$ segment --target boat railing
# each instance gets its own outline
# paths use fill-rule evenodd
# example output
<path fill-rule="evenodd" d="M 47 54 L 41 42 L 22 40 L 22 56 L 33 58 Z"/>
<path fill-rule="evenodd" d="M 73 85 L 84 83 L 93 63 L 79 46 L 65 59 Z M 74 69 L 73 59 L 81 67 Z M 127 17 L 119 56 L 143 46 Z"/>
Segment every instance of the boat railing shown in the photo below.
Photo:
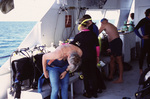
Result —
<path fill-rule="evenodd" d="M 10 55 L 4 55 L 6 56 L 1 56 L 0 59 L 2 59 L 10 57 Z"/>
<path fill-rule="evenodd" d="M 5 63 L 4 59 L 5 60 L 7 61 L 7 58 L 8 60 L 11 55 L 3 55 L 5 56 L 0 56 L 0 60 L 2 63 L 1 62 L 0 69 L 2 67 L 3 63 Z"/>
<path fill-rule="evenodd" d="M 4 55 L 6 56 L 1 56 L 0 59 L 2 59 L 10 57 L 12 55 Z M 21 52 L 23 50 L 28 50 L 24 48 L 22 50 L 21 48 Z M 18 51 L 13 51 L 16 52 Z"/>
<path fill-rule="evenodd" d="M 23 56 L 28 57 L 30 57 L 36 54 L 43 52 L 45 53 L 47 51 L 44 50 L 46 46 L 44 45 L 36 45 L 32 48 L 28 48 L 30 47 L 18 49 L 14 51 L 11 55 L 8 55 L 0 56 L 0 60 L 3 60 L 7 58 L 9 59 L 7 60 L 8 62 L 11 58 L 12 57 L 15 55 L 17 55 L 19 59 L 21 56 L 25 57 Z M 4 64 L 5 64 L 5 63 L 4 62 Z M 1 67 L 2 67 L 2 66 L 1 65 Z"/>
<path fill-rule="evenodd" d="M 41 22 L 37 22 L 35 26 L 34 27 L 23 41 L 24 42 L 20 42 L 22 43 L 16 48 L 22 49 L 20 48 L 30 47 L 30 48 L 38 44 L 41 44 L 41 35 L 40 37 L 41 33 L 40 30 L 41 32 Z M 0 60 L 3 60 L 8 58 L 12 56 L 10 55 L 3 55 L 5 56 L 0 56 Z M 9 66 L 5 66 L 5 64 L 9 65 L 6 63 L 10 61 L 8 60 L 10 59 L 6 60 L 7 61 L 3 63 L 0 67 L 1 68 L 2 67 L 9 68 Z M 31 42 L 33 43 L 28 43 Z"/>

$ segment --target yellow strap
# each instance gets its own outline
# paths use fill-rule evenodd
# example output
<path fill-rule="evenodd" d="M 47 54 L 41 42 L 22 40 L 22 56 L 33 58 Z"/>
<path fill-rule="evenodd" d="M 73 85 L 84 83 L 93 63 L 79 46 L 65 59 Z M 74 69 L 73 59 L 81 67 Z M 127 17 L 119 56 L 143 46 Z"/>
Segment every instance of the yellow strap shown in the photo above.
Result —
<path fill-rule="evenodd" d="M 90 19 L 86 19 L 83 21 L 82 21 L 81 25 L 82 24 L 87 21 L 93 20 L 91 18 Z"/>
<path fill-rule="evenodd" d="M 101 37 L 98 37 L 99 41 L 100 53 L 101 51 Z"/>

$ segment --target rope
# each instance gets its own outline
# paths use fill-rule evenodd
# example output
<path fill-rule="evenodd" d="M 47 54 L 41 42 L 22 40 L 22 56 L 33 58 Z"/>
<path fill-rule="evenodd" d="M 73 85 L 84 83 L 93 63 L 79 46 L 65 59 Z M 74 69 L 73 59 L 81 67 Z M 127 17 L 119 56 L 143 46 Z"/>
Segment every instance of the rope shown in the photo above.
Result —
<path fill-rule="evenodd" d="M 9 55 L 4 56 L 0 57 L 0 59 L 6 58 L 11 56 Z"/>

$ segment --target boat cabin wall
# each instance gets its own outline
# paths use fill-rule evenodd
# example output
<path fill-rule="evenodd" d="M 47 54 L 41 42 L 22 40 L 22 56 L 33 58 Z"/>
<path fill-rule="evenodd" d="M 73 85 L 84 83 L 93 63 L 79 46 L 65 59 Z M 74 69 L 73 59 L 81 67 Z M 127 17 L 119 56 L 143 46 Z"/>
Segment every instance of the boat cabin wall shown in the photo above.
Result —
<path fill-rule="evenodd" d="M 134 21 L 135 25 L 143 18 L 145 17 L 145 13 L 144 15 L 146 9 L 150 8 L 150 0 L 135 0 L 135 16 Z"/>
<path fill-rule="evenodd" d="M 58 45 L 58 43 L 60 40 L 63 41 L 67 40 L 69 38 L 73 37 L 78 33 L 77 26 L 76 24 L 75 26 L 76 20 L 77 20 L 82 17 L 85 13 L 87 9 L 87 8 L 92 9 L 100 9 L 98 4 L 99 0 L 94 1 L 92 0 L 66 0 L 67 2 L 63 4 L 58 4 L 58 2 L 59 0 L 56 0 L 52 7 L 51 7 L 41 20 L 41 33 L 42 43 L 46 45 L 46 46 L 50 46 L 51 42 L 54 42 L 55 45 Z M 71 15 L 71 27 L 65 27 L 66 19 L 67 21 L 66 15 Z M 119 5 L 117 4 L 118 5 L 117 8 L 116 7 L 116 6 L 110 7 L 112 8 L 104 7 L 107 9 L 117 9 L 119 8 Z M 106 4 L 109 6 L 111 4 L 107 4 L 107 2 L 110 3 L 112 3 L 111 0 L 106 0 Z M 116 0 L 116 3 L 118 3 L 118 2 L 118 0 Z M 60 0 L 61 1 L 63 0 Z"/>
<path fill-rule="evenodd" d="M 135 12 L 134 21 L 135 25 L 137 25 L 139 21 L 143 18 L 145 18 L 145 13 L 146 9 L 150 8 L 150 0 L 135 0 Z M 140 42 L 142 40 L 140 39 L 139 39 L 136 35 L 136 42 Z"/>
<path fill-rule="evenodd" d="M 118 22 L 118 26 L 117 24 L 118 29 L 122 29 L 120 28 L 124 25 L 124 21 L 127 21 L 130 11 L 133 0 L 107 0 L 106 4 L 104 5 L 103 9 L 108 10 L 116 10 L 114 9 L 120 10 L 120 11 Z"/>
<path fill-rule="evenodd" d="M 60 40 L 61 41 L 65 41 L 69 38 L 73 37 L 78 33 L 77 29 L 77 25 L 75 25 L 76 19 L 77 21 L 78 13 L 78 4 L 77 0 L 67 0 L 69 1 L 63 4 L 58 4 L 57 0 L 56 1 L 53 5 L 41 20 L 42 24 L 41 22 L 41 33 L 42 43 L 49 47 L 52 42 L 57 46 Z"/>
<path fill-rule="evenodd" d="M 53 43 L 57 46 L 59 41 L 65 41 L 69 38 L 73 37 L 78 33 L 77 26 L 78 25 L 75 25 L 77 19 L 81 18 L 86 12 L 87 9 L 87 11 L 91 9 L 94 10 L 102 9 L 103 10 L 119 10 L 120 12 L 118 19 L 117 27 L 120 28 L 123 26 L 124 21 L 127 21 L 129 14 L 131 6 L 133 0 L 106 0 L 105 4 L 100 6 L 100 0 L 79 0 L 56 0 L 52 7 L 51 7 L 41 20 L 41 33 L 42 43 L 46 45 L 46 46 L 50 46 L 51 42 L 55 42 Z M 65 16 L 70 15 L 71 15 L 71 27 L 65 27 L 66 20 L 67 20 L 70 18 Z M 62 4 L 60 2 L 58 5 L 58 1 L 67 1 Z M 101 20 L 101 17 L 99 17 L 100 19 L 98 20 Z M 83 8 L 82 10 L 79 8 Z M 99 3 L 97 3 L 98 1 Z M 100 7 L 101 6 L 103 7 Z"/>

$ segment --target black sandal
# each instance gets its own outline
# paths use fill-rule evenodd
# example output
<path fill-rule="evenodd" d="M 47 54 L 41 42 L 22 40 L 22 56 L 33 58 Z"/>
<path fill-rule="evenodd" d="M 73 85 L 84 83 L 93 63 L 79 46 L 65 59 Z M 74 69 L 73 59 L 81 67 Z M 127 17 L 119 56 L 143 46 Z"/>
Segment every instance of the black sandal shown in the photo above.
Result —
<path fill-rule="evenodd" d="M 83 97 L 84 96 L 88 98 L 91 98 L 92 96 L 88 94 L 86 93 L 87 92 L 83 93 Z"/>

